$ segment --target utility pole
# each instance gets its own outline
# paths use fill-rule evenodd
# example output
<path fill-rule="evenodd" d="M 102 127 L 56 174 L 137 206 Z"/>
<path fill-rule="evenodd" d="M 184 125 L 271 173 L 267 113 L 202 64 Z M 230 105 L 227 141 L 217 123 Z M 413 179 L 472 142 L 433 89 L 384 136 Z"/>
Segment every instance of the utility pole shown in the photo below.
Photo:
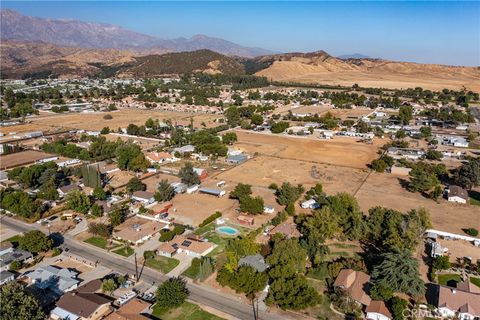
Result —
<path fill-rule="evenodd" d="M 136 251 L 134 255 L 135 265 L 136 280 L 137 282 L 139 281 L 138 268 L 137 260 L 137 256 Z"/>

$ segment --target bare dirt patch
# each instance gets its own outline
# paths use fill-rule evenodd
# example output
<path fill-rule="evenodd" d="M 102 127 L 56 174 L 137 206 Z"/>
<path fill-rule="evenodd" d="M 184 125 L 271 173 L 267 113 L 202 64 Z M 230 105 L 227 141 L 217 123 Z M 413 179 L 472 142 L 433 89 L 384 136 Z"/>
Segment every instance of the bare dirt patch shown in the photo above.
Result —
<path fill-rule="evenodd" d="M 24 151 L 16 153 L 0 156 L 0 169 L 6 169 L 32 163 L 39 160 L 49 158 L 55 155 L 51 154 L 30 150 Z"/>
<path fill-rule="evenodd" d="M 37 117 L 29 119 L 31 122 L 30 127 L 40 131 L 44 128 L 61 127 L 69 129 L 100 130 L 107 126 L 116 131 L 120 127 L 124 128 L 131 123 L 138 125 L 143 125 L 148 118 L 157 119 L 163 121 L 170 119 L 174 123 L 185 125 L 189 124 L 192 117 L 195 126 L 200 126 L 202 122 L 209 124 L 213 123 L 213 120 L 222 116 L 210 114 L 198 114 L 156 110 L 132 109 L 123 109 L 113 112 L 66 113 L 66 114 L 43 113 Z M 106 121 L 103 117 L 108 114 L 114 118 Z M 11 131 L 16 131 L 16 125 L 8 128 Z M 20 127 L 25 131 L 25 124 Z"/>
<path fill-rule="evenodd" d="M 418 193 L 412 193 L 403 188 L 400 182 L 399 177 L 383 173 L 372 173 L 357 193 L 356 197 L 362 209 L 366 213 L 369 208 L 376 206 L 382 206 L 394 209 L 403 212 L 422 207 L 426 208 L 430 212 L 433 228 L 444 231 L 462 234 L 462 228 L 471 227 L 480 229 L 480 207 L 471 205 L 463 205 L 452 203 L 442 199 L 438 203 L 430 199 L 425 198 Z"/>
<path fill-rule="evenodd" d="M 329 164 L 361 169 L 365 169 L 370 162 L 378 157 L 377 150 L 386 142 L 376 138 L 373 145 L 364 144 L 353 138 L 335 137 L 332 141 L 320 140 L 314 137 L 304 138 L 281 135 L 277 135 L 237 131 L 238 141 L 237 147 L 250 153 L 258 153 L 262 155 L 285 159 L 297 160 L 321 164 Z"/>

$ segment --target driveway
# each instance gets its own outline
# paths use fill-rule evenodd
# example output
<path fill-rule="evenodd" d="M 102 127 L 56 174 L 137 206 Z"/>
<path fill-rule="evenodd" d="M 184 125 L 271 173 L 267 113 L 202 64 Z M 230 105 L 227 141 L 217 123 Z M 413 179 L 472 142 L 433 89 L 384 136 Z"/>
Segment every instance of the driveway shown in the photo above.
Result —
<path fill-rule="evenodd" d="M 167 276 L 174 277 L 180 276 L 188 267 L 190 267 L 192 261 L 194 257 L 188 255 L 183 253 L 179 253 L 174 256 L 174 258 L 180 261 L 179 265 L 172 270 L 167 274 Z"/>

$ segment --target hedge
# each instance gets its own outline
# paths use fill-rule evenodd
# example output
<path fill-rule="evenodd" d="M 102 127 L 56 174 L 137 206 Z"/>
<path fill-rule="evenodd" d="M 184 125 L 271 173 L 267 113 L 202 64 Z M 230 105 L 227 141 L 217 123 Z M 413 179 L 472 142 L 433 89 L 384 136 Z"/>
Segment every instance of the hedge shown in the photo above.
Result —
<path fill-rule="evenodd" d="M 218 218 L 222 216 L 222 213 L 218 211 L 213 214 L 205 219 L 202 223 L 200 223 L 199 227 L 202 227 L 212 222 Z"/>

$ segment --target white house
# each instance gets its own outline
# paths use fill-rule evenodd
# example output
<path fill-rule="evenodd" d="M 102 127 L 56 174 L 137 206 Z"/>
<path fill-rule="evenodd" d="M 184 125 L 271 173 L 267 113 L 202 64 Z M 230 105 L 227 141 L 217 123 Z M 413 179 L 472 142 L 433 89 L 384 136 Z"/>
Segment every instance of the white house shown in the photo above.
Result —
<path fill-rule="evenodd" d="M 452 184 L 447 191 L 447 198 L 449 202 L 454 202 L 458 203 L 465 204 L 468 202 L 469 198 L 467 190 L 464 189 L 458 186 L 453 185 Z"/>
<path fill-rule="evenodd" d="M 383 301 L 371 301 L 369 305 L 367 307 L 365 311 L 366 311 L 366 319 L 371 320 L 390 320 L 392 319 L 392 315 L 390 313 L 388 309 Z"/>
<path fill-rule="evenodd" d="M 132 194 L 132 199 L 137 201 L 142 202 L 145 204 L 150 204 L 154 202 L 154 194 L 144 191 L 137 191 Z"/>

